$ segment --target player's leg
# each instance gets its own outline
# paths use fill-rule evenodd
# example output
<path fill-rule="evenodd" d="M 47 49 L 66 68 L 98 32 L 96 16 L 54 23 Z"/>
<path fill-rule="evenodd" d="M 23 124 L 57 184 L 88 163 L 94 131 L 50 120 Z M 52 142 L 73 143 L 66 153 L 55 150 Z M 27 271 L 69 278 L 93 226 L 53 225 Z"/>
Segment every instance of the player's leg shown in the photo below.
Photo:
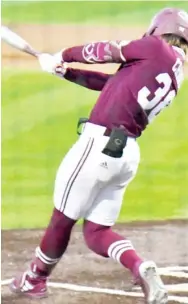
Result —
<path fill-rule="evenodd" d="M 71 219 L 67 217 L 61 212 L 54 208 L 48 227 L 46 229 L 39 246 L 35 249 L 35 256 L 28 269 L 23 273 L 18 274 L 15 278 L 11 283 L 10 287 L 13 292 L 20 294 L 24 294 L 28 297 L 33 298 L 42 298 L 47 296 L 47 285 L 46 287 L 47 280 L 51 273 L 54 268 L 61 258 L 65 251 L 68 245 L 72 229 L 76 221 Z"/>
<path fill-rule="evenodd" d="M 98 196 L 85 218 L 83 229 L 86 242 L 89 248 L 96 253 L 104 257 L 111 258 L 122 264 L 122 266 L 130 270 L 137 283 L 141 286 L 146 296 L 148 303 L 153 303 L 157 304 L 162 303 L 166 303 L 167 299 L 167 293 L 161 280 L 157 273 L 157 269 L 155 263 L 151 261 L 144 262 L 143 260 L 135 250 L 131 241 L 125 237 L 113 231 L 111 226 L 113 226 L 119 214 L 125 189 L 133 178 L 136 173 L 137 167 L 139 160 L 139 154 L 135 146 L 135 156 L 134 153 L 134 142 L 132 145 L 132 150 L 130 155 L 126 155 L 127 160 L 125 160 L 124 175 L 122 175 L 125 181 L 119 180 L 115 180 L 113 184 L 110 184 L 104 188 Z"/>
<path fill-rule="evenodd" d="M 91 212 L 87 214 L 86 218 L 84 222 L 83 229 L 85 240 L 89 248 L 96 253 L 104 257 L 109 257 L 115 260 L 120 263 L 134 274 L 137 265 L 141 264 L 143 260 L 137 253 L 133 246 L 132 241 L 120 234 L 113 231 L 112 227 L 116 221 L 119 215 L 122 203 L 125 188 L 115 184 L 113 185 L 108 185 L 99 195 L 96 200 L 95 208 L 94 206 Z"/>
<path fill-rule="evenodd" d="M 124 267 L 130 270 L 133 276 L 136 285 L 140 285 L 146 298 L 148 304 L 162 304 L 167 303 L 167 291 L 158 273 L 156 264 L 152 261 L 143 261 L 143 260 L 136 251 L 131 241 L 125 237 L 113 231 L 111 227 L 100 224 L 98 224 L 86 220 L 84 223 L 84 236 L 87 244 L 90 249 L 97 254 L 106 258 L 111 258 L 122 265 Z"/>
<path fill-rule="evenodd" d="M 135 265 L 142 262 L 142 260 L 138 255 L 134 249 L 131 241 L 120 235 L 112 231 L 111 226 L 113 226 L 117 219 L 120 212 L 124 194 L 127 187 L 136 174 L 140 158 L 140 153 L 138 145 L 134 139 L 128 139 L 127 144 L 124 150 L 123 159 L 124 157 L 124 165 L 118 175 L 109 182 L 100 192 L 85 216 L 84 229 L 84 234 L 86 242 L 91 249 L 102 256 L 111 257 L 121 262 L 127 268 L 134 272 Z"/>
<path fill-rule="evenodd" d="M 11 285 L 12 292 L 23 293 L 30 297 L 44 297 L 46 294 L 46 281 L 52 271 L 63 255 L 67 247 L 72 229 L 77 220 L 83 215 L 92 202 L 95 197 L 95 193 L 97 193 L 98 185 L 95 172 L 96 168 L 94 162 L 96 154 L 93 150 L 94 146 L 94 139 L 90 137 L 83 138 L 83 136 L 73 147 L 68 153 L 62 162 L 57 172 L 55 183 L 54 198 L 55 208 L 49 224 L 41 241 L 40 246 L 36 247 L 35 257 L 30 266 L 29 270 L 23 273 L 14 279 Z"/>

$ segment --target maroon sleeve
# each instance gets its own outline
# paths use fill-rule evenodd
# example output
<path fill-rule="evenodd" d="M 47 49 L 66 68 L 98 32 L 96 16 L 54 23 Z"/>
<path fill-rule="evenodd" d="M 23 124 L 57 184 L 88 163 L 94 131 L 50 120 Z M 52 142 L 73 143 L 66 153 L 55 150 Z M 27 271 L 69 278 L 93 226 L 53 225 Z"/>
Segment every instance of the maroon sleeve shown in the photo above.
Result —
<path fill-rule="evenodd" d="M 103 73 L 92 71 L 82 70 L 78 69 L 68 68 L 64 78 L 72 82 L 85 87 L 92 90 L 101 91 L 106 83 L 109 79 L 109 78 L 113 76 L 113 75 Z"/>
<path fill-rule="evenodd" d="M 72 62 L 77 62 L 89 64 L 96 63 L 121 63 L 125 61 L 122 57 L 121 51 L 122 45 L 123 45 L 128 42 L 122 41 L 102 41 L 100 42 L 95 42 L 80 46 L 77 46 L 63 50 L 62 55 L 62 60 L 69 63 Z"/>
<path fill-rule="evenodd" d="M 80 46 L 69 48 L 64 50 L 62 54 L 62 58 L 64 62 L 79 62 L 88 64 L 97 63 L 122 63 L 128 61 L 147 58 L 152 56 L 153 57 L 156 53 L 156 48 L 159 52 L 160 38 L 153 36 L 148 36 L 137 40 L 135 40 L 130 42 L 122 40 L 120 41 L 107 41 L 95 42 Z"/>
<path fill-rule="evenodd" d="M 150 58 L 156 56 L 156 52 L 160 52 L 160 48 L 159 50 L 160 44 L 160 38 L 159 38 L 155 36 L 148 36 L 141 39 L 131 41 L 130 43 L 124 46 L 122 46 L 121 53 L 122 51 L 122 56 L 124 59 L 124 60 L 128 62 L 129 61 Z"/>

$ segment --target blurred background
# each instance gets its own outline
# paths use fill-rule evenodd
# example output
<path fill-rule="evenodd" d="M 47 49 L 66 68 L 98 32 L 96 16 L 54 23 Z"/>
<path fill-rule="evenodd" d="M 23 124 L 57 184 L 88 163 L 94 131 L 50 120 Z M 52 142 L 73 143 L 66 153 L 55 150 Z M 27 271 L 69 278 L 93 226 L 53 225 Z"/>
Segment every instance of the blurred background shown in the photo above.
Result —
<path fill-rule="evenodd" d="M 47 223 L 53 204 L 53 188 L 56 171 L 63 157 L 77 138 L 76 131 L 77 120 L 81 116 L 87 116 L 96 100 L 99 94 L 42 72 L 36 59 L 17 51 L 9 46 L 2 44 L 2 167 L 2 228 L 27 228 L 44 227 Z M 109 1 L 57 2 L 53 1 L 33 2 L 2 1 L 2 24 L 6 25 L 29 41 L 32 45 L 42 51 L 54 53 L 62 48 L 97 40 L 116 39 L 133 39 L 141 37 L 146 30 L 152 16 L 161 8 L 171 6 L 176 6 L 188 11 L 188 3 L 175 1 L 147 2 L 141 1 L 127 2 Z M 138 174 L 127 190 L 119 221 L 183 218 L 188 218 L 188 137 L 187 112 L 188 80 L 185 81 L 179 95 L 171 107 L 157 118 L 139 140 L 141 151 L 141 161 Z M 105 67 L 96 65 L 87 68 L 113 71 L 117 70 L 117 65 L 105 65 Z M 185 72 L 188 77 L 188 68 Z"/>

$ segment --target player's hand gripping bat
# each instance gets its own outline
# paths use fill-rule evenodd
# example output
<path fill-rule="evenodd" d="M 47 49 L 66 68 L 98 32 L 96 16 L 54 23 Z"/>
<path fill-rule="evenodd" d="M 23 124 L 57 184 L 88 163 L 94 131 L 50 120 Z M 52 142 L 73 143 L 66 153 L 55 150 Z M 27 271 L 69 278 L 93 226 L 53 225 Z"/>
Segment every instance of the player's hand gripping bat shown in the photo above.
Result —
<path fill-rule="evenodd" d="M 38 54 L 39 56 L 40 54 L 41 53 L 32 48 L 30 44 L 17 34 L 12 31 L 7 27 L 5 26 L 1 26 L 1 39 L 10 45 L 21 51 L 22 51 L 35 57 L 38 58 Z"/>

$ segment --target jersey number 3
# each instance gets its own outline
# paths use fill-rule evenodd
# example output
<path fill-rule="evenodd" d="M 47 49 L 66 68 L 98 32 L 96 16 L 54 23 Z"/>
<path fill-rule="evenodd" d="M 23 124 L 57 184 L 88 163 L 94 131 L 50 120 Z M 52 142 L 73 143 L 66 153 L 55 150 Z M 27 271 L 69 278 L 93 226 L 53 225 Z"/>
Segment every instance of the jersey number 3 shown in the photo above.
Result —
<path fill-rule="evenodd" d="M 154 92 L 154 97 L 151 101 L 147 98 L 150 96 L 151 92 L 146 86 L 141 89 L 138 93 L 138 102 L 144 110 L 149 111 L 148 119 L 150 123 L 158 113 L 163 109 L 171 103 L 176 95 L 176 91 L 174 90 L 170 90 L 172 82 L 172 79 L 168 73 L 161 73 L 155 78 L 158 84 L 159 84 L 159 88 Z M 172 68 L 172 72 L 173 71 L 179 88 L 183 79 L 182 64 L 182 63 L 179 58 L 176 62 L 175 64 Z"/>

